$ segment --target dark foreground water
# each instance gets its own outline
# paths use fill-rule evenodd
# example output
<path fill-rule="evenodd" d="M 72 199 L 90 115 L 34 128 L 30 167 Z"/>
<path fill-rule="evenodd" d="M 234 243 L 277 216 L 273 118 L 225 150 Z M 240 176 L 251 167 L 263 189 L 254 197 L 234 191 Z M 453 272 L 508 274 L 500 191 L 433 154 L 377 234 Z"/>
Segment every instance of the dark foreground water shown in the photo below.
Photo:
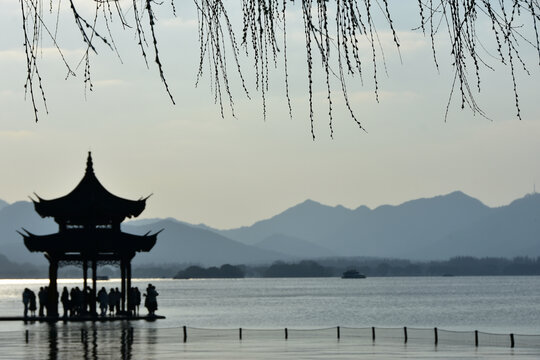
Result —
<path fill-rule="evenodd" d="M 137 280 L 133 283 L 143 289 L 151 281 L 160 293 L 158 314 L 166 315 L 167 319 L 154 322 L 78 323 L 60 323 L 52 325 L 38 323 L 6 322 L 0 324 L 0 358 L 11 359 L 79 359 L 161 359 L 165 358 L 226 359 L 281 358 L 285 359 L 406 358 L 527 358 L 540 359 L 540 336 L 515 336 L 515 349 L 510 348 L 510 334 L 540 335 L 540 277 L 456 277 L 420 278 L 371 278 L 358 280 L 326 279 L 162 280 Z M 0 280 L 0 314 L 4 316 L 22 314 L 21 293 L 25 286 L 36 290 L 45 283 L 40 280 Z M 120 286 L 117 280 L 99 282 L 107 288 Z M 63 281 L 62 286 L 81 286 L 79 281 Z M 438 345 L 434 344 L 434 327 L 438 327 Z M 474 330 L 479 330 L 479 344 L 476 348 Z M 408 342 L 404 341 L 404 325 L 408 328 Z M 372 327 L 376 327 L 376 341 L 372 342 Z M 183 326 L 187 326 L 187 338 L 185 343 Z M 243 328 L 241 341 L 238 328 Z M 340 326 L 340 339 L 336 337 Z"/>

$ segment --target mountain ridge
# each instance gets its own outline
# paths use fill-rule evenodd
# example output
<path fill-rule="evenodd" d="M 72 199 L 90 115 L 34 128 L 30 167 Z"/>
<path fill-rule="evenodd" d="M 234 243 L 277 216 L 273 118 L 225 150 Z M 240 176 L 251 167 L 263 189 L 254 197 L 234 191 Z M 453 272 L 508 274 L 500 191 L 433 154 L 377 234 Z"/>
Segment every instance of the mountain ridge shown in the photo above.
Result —
<path fill-rule="evenodd" d="M 285 210 L 270 218 L 261 220 L 252 225 L 226 230 L 215 229 L 203 224 L 194 225 L 173 218 L 137 219 L 124 222 L 121 227 L 128 232 L 141 233 L 166 229 L 159 237 L 156 247 L 148 254 L 139 254 L 136 258 L 137 263 L 183 262 L 205 265 L 220 265 L 224 263 L 267 263 L 278 260 L 343 256 L 359 256 L 404 258 L 414 260 L 432 260 L 448 258 L 455 256 L 540 256 L 540 193 L 529 194 L 506 205 L 492 208 L 459 190 L 450 193 L 429 198 L 414 199 L 397 205 L 382 205 L 372 209 L 364 205 L 351 209 L 341 206 L 329 206 L 309 199 Z M 58 227 L 50 218 L 42 219 L 34 212 L 31 202 L 19 201 L 0 209 L 0 253 L 4 253 L 13 261 L 45 263 L 42 254 L 30 254 L 23 245 L 21 237 L 16 231 L 25 228 L 34 233 L 41 234 L 56 232 Z"/>

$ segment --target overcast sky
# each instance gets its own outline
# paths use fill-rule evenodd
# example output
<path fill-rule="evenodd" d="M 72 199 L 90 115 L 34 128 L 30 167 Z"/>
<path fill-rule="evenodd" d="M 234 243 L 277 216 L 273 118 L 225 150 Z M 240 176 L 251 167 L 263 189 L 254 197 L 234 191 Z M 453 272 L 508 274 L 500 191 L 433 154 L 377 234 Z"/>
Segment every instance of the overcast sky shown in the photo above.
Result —
<path fill-rule="evenodd" d="M 401 62 L 387 29 L 378 28 L 385 53 L 388 76 L 379 62 L 380 103 L 375 103 L 369 48 L 364 49 L 365 70 L 363 86 L 358 77 L 348 82 L 353 109 L 368 132 L 361 131 L 351 120 L 334 83 L 334 140 L 330 139 L 323 73 L 316 71 L 315 92 L 316 141 L 310 136 L 304 42 L 298 9 L 290 9 L 288 49 L 293 119 L 289 118 L 283 87 L 283 64 L 272 70 L 266 122 L 263 118 L 260 96 L 250 81 L 251 101 L 241 93 L 238 80 L 230 66 L 235 96 L 235 119 L 227 108 L 224 120 L 211 92 L 208 72 L 195 88 L 197 66 L 199 62 L 196 13 L 192 1 L 176 1 L 178 17 L 173 17 L 167 7 L 158 13 L 157 34 L 166 75 L 177 105 L 170 104 L 154 64 L 147 69 L 129 29 L 115 37 L 122 61 L 105 46 L 98 46 L 99 56 L 92 56 L 92 77 L 95 91 L 85 93 L 82 81 L 84 63 L 78 68 L 78 77 L 65 80 L 66 71 L 55 52 L 45 49 L 40 64 L 50 114 L 40 111 L 40 121 L 35 124 L 31 104 L 24 96 L 26 69 L 19 2 L 10 0 L 0 0 L 0 145 L 0 198 L 10 202 L 27 199 L 34 192 L 47 199 L 64 195 L 76 185 L 84 173 L 87 151 L 92 150 L 95 171 L 104 186 L 121 197 L 136 198 L 153 194 L 142 217 L 167 217 L 224 228 L 246 225 L 271 216 L 308 198 L 330 205 L 342 205 L 351 208 L 389 204 L 461 190 L 490 206 L 501 206 L 532 191 L 535 181 L 540 187 L 540 111 L 538 54 L 524 47 L 524 60 L 530 65 L 531 77 L 518 70 L 520 101 L 523 121 L 516 118 L 510 73 L 486 55 L 496 71 L 482 70 L 482 91 L 477 100 L 493 121 L 487 120 L 467 110 L 460 110 L 457 96 L 451 107 L 447 123 L 443 119 L 453 76 L 446 38 L 438 39 L 440 72 L 433 65 L 430 38 L 411 30 L 419 21 L 414 0 L 400 8 L 395 1 L 390 3 L 401 44 Z M 60 44 L 68 61 L 76 67 L 83 50 L 77 34 L 67 35 L 74 25 L 65 3 L 59 22 Z M 242 61 L 248 80 L 253 80 L 250 59 Z M 237 13 L 232 19 L 241 27 Z"/>

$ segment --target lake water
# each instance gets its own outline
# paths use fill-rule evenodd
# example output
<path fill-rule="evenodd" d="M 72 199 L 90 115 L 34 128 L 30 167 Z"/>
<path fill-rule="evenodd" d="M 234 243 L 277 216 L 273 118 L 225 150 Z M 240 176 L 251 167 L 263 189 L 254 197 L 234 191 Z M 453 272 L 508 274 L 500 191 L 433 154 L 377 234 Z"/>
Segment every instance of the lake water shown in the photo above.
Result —
<path fill-rule="evenodd" d="M 165 315 L 166 319 L 153 322 L 140 321 L 109 323 L 72 323 L 51 325 L 38 323 L 0 322 L 2 348 L 10 349 L 10 357 L 0 353 L 0 358 L 32 358 L 37 353 L 47 352 L 50 358 L 69 358 L 70 352 L 85 350 L 88 358 L 174 358 L 180 350 L 185 358 L 211 359 L 216 358 L 351 358 L 361 356 L 372 358 L 506 358 L 510 356 L 525 358 L 540 358 L 540 344 L 528 349 L 499 347 L 499 340 L 504 344 L 510 333 L 540 335 L 540 277 L 401 277 L 346 280 L 335 278 L 171 280 L 159 279 L 134 279 L 133 284 L 143 290 L 150 281 L 160 294 L 158 314 Z M 22 315 L 21 293 L 25 286 L 37 291 L 47 280 L 0 280 L 0 316 Z M 455 344 L 445 348 L 432 346 L 433 327 L 457 332 L 441 332 L 441 338 L 455 334 Z M 481 331 L 481 343 L 497 345 L 474 348 L 474 330 Z M 405 346 L 401 338 L 404 326 L 408 327 L 411 340 Z M 74 280 L 61 280 L 59 286 L 80 286 L 82 282 Z M 119 287 L 119 280 L 99 281 L 99 286 Z M 377 328 L 378 334 L 376 346 L 371 340 L 371 326 Z M 189 342 L 182 343 L 183 326 L 187 326 Z M 336 341 L 336 326 L 341 326 L 341 339 Z M 289 328 L 289 339 L 284 341 L 284 328 Z M 530 341 L 537 342 L 540 337 L 521 337 Z M 243 340 L 239 341 L 238 328 L 243 328 Z M 26 330 L 30 333 L 28 342 L 23 338 Z M 121 339 L 130 339 L 128 349 Z M 488 335 L 484 333 L 503 334 L 499 337 Z M 412 341 L 426 336 L 425 341 Z"/>

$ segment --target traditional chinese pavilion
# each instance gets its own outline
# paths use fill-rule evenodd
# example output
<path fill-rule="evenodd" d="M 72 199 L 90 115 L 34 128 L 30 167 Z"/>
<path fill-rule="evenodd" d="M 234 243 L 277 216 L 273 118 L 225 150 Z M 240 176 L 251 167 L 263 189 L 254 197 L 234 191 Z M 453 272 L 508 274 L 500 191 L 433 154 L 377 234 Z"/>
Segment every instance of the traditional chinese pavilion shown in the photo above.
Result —
<path fill-rule="evenodd" d="M 68 194 L 62 197 L 50 200 L 43 199 L 36 195 L 38 200 L 33 200 L 36 212 L 42 217 L 52 217 L 59 226 L 58 233 L 46 235 L 36 235 L 24 230 L 24 243 L 31 252 L 43 252 L 49 263 L 48 316 L 58 316 L 58 308 L 57 272 L 59 266 L 75 264 L 82 265 L 84 286 L 86 289 L 88 277 L 88 267 L 92 269 L 92 284 L 91 289 L 94 300 L 96 296 L 97 264 L 119 264 L 121 272 L 121 309 L 125 311 L 131 285 L 131 261 L 137 252 L 149 252 L 155 244 L 158 233 L 153 234 L 137 235 L 122 232 L 120 226 L 124 219 L 139 216 L 145 208 L 146 198 L 135 200 L 128 200 L 112 194 L 101 184 L 94 173 L 92 157 L 89 151 L 84 176 L 78 185 Z M 91 313 L 96 314 L 96 302 L 91 300 Z"/>

